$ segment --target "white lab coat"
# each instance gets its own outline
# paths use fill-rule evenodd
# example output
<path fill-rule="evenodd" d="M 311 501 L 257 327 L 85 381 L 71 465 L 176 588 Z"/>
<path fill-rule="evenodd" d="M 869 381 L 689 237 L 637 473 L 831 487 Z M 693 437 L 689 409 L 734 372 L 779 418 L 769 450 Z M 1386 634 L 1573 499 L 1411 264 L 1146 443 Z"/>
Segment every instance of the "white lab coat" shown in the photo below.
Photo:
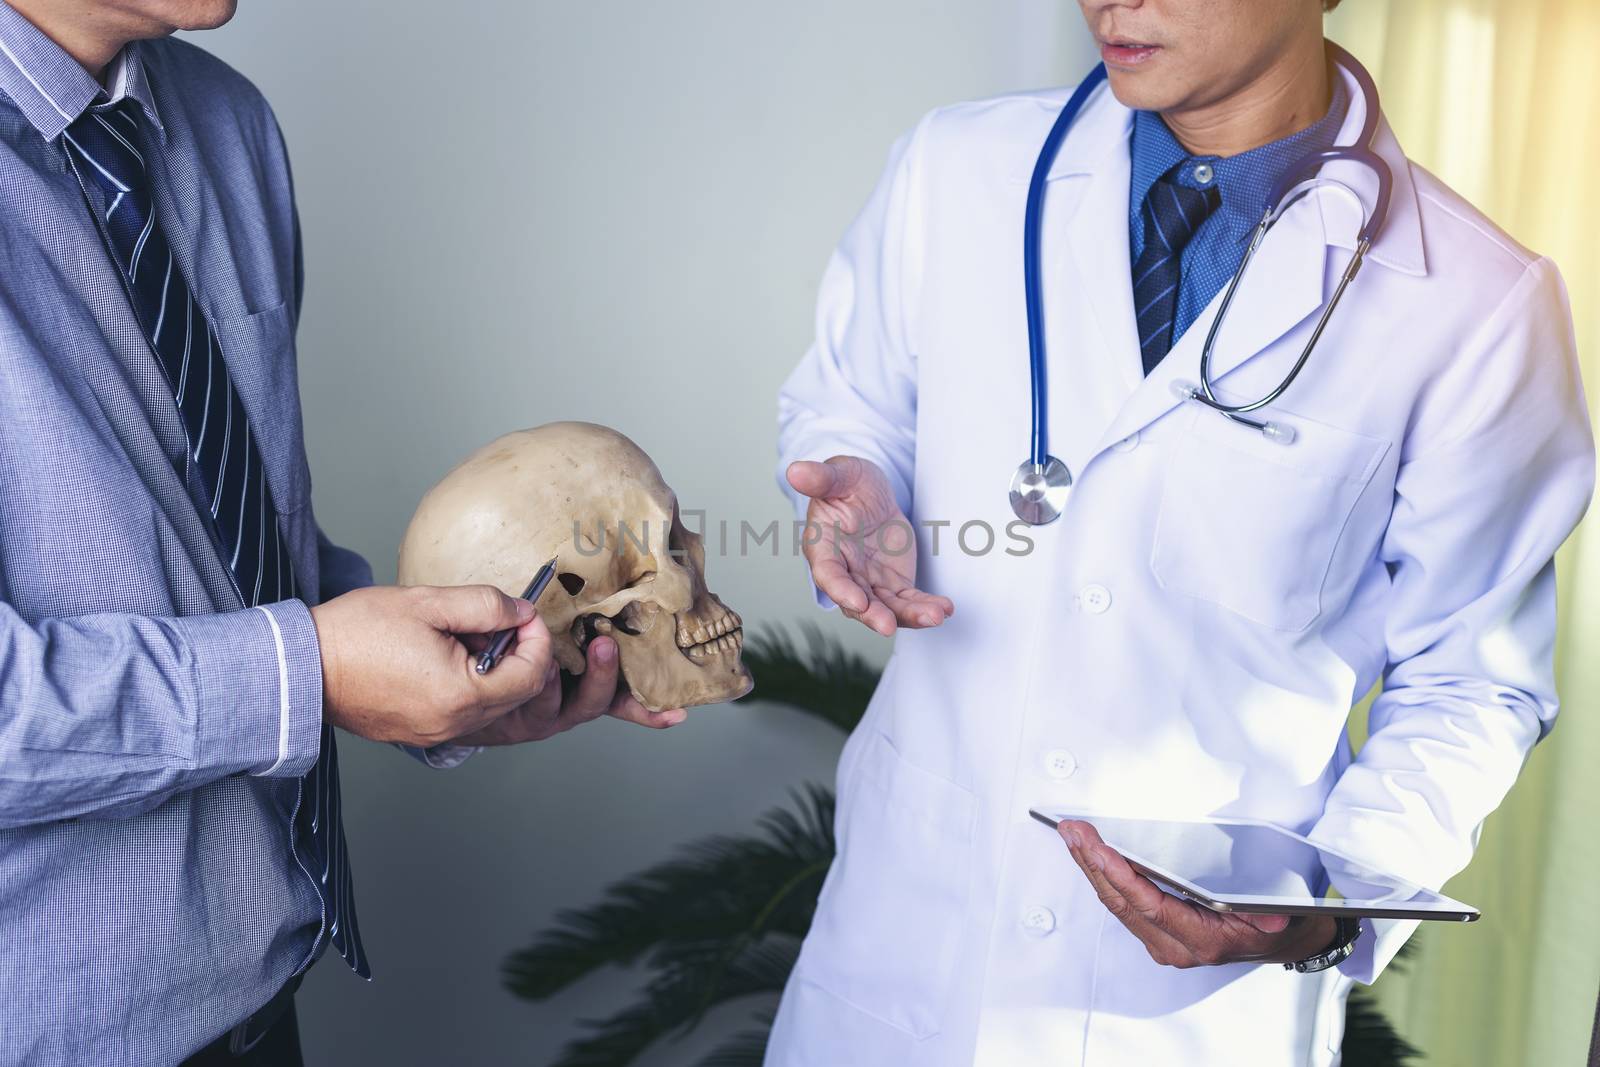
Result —
<path fill-rule="evenodd" d="M 1554 265 L 1525 251 L 1436 179 L 1407 161 L 1385 123 L 1376 148 L 1395 173 L 1388 223 L 1302 376 L 1273 411 L 1299 435 L 1285 446 L 1174 397 L 1172 382 L 1192 379 L 1217 300 L 1145 379 L 1133 320 L 1128 243 L 1130 113 L 1102 86 L 1084 109 L 1051 170 L 1043 225 L 1051 447 L 1078 479 L 1063 517 L 1020 541 L 1009 536 L 1008 479 L 1028 450 L 1029 385 L 1020 249 L 1028 175 L 1065 92 L 1017 95 L 935 111 L 896 145 L 881 185 L 832 258 L 821 288 L 816 342 L 781 391 L 781 462 L 858 454 L 883 467 L 907 512 L 920 527 L 920 586 L 955 600 L 956 614 L 939 629 L 900 632 L 881 685 L 839 762 L 838 856 L 777 1019 L 767 1061 L 773 1067 L 1048 1067 L 1168 1064 L 1281 1066 L 1336 1063 L 1346 991 L 1380 971 L 1412 925 L 1378 923 L 1339 970 L 1304 977 L 1271 965 L 1163 968 L 1100 905 L 1059 839 L 1026 815 L 1032 805 L 1129 815 L 1246 816 L 1277 822 L 1433 888 L 1468 863 L 1478 832 L 1553 719 L 1554 555 L 1591 498 L 1594 457 L 1564 289 Z M 1348 198 L 1322 191 L 1293 206 L 1260 252 L 1219 341 L 1213 376 L 1225 396 L 1254 399 L 1281 381 L 1348 258 L 1359 219 Z M 1349 708 L 1382 676 L 1370 740 L 1353 763 L 1344 729 Z M 1370 203 L 1376 182 L 1360 167 L 1326 166 Z M 1365 110 L 1355 84 L 1340 144 L 1354 139 Z"/>

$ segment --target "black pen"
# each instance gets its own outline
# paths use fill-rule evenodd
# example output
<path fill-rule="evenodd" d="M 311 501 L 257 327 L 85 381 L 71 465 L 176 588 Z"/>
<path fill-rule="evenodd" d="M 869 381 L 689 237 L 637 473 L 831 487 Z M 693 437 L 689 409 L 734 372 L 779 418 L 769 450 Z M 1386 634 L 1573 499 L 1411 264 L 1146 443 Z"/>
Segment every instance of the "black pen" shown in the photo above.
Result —
<path fill-rule="evenodd" d="M 504 654 L 517 630 L 513 627 L 498 632 L 494 636 L 490 644 L 479 656 L 476 666 L 476 672 L 480 675 L 485 674 L 497 664 Z M 539 569 L 520 598 L 535 603 L 555 574 L 558 559 L 554 557 Z"/>

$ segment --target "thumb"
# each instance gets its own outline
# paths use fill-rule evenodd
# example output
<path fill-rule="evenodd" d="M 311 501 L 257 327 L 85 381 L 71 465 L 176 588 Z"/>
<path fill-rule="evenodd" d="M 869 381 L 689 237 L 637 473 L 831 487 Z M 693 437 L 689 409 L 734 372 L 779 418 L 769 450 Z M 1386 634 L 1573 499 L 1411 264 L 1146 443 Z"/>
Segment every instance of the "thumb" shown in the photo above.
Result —
<path fill-rule="evenodd" d="M 1236 913 L 1240 919 L 1260 932 L 1270 934 L 1280 933 L 1290 925 L 1290 916 L 1278 914 Z"/>
<path fill-rule="evenodd" d="M 490 584 L 434 588 L 430 600 L 429 622 L 438 629 L 454 634 L 487 634 L 520 626 L 534 617 L 535 607 L 526 600 L 510 596 Z"/>
<path fill-rule="evenodd" d="M 475 679 L 486 700 L 498 706 L 515 706 L 523 704 L 539 694 L 550 683 L 557 666 L 553 656 L 551 635 L 542 620 L 535 616 L 519 628 L 514 646 L 495 668 Z M 468 663 L 476 658 L 468 656 Z"/>
<path fill-rule="evenodd" d="M 815 499 L 828 499 L 846 495 L 854 489 L 862 476 L 862 461 L 855 456 L 836 456 L 824 462 L 796 461 L 787 468 L 786 475 L 790 484 L 796 491 Z"/>

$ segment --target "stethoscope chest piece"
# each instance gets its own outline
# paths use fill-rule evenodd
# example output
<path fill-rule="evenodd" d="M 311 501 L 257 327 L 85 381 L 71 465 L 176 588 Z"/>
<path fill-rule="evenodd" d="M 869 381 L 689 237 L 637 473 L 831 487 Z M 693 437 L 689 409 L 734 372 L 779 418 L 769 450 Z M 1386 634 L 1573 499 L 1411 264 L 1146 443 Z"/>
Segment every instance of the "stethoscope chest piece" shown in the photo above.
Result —
<path fill-rule="evenodd" d="M 1050 524 L 1063 513 L 1073 482 L 1072 476 L 1067 466 L 1053 456 L 1046 456 L 1045 464 L 1037 464 L 1029 460 L 1019 466 L 1011 482 L 1010 501 L 1013 511 L 1021 521 L 1034 526 Z"/>

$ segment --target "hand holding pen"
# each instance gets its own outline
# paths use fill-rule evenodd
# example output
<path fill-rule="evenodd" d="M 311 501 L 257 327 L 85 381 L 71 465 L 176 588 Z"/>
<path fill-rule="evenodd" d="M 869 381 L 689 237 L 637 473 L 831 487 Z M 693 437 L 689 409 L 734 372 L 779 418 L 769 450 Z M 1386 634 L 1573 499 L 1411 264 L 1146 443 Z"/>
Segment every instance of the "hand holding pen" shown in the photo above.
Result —
<path fill-rule="evenodd" d="M 479 676 L 486 674 L 500 661 L 516 631 L 516 627 L 500 630 L 494 634 L 488 646 L 480 653 L 476 665 L 476 671 Z M 522 600 L 534 605 L 555 574 L 557 558 L 553 557 L 538 570 L 521 596 Z"/>
<path fill-rule="evenodd" d="M 446 742 L 462 746 L 508 745 L 545 739 L 605 715 L 659 730 L 685 720 L 683 709 L 652 712 L 638 704 L 621 678 L 619 650 L 612 638 L 599 636 L 587 646 L 585 670 L 565 693 L 553 654 L 550 635 L 528 599 L 511 597 L 490 585 L 450 587 L 366 587 L 339 596 L 311 608 L 321 659 L 324 722 L 372 740 L 428 748 Z M 476 661 L 500 644 L 492 667 L 479 674 Z M 551 578 L 530 584 L 528 593 L 536 598 Z"/>
<path fill-rule="evenodd" d="M 554 664 L 550 635 L 530 603 L 487 585 L 448 587 L 375 586 L 357 589 L 316 605 L 311 610 L 321 662 L 322 719 L 326 723 L 370 739 L 425 748 L 472 733 L 541 697 L 550 687 Z M 507 650 L 496 669 L 485 676 L 475 673 L 476 652 L 488 643 L 486 635 L 516 626 L 515 646 Z"/>

